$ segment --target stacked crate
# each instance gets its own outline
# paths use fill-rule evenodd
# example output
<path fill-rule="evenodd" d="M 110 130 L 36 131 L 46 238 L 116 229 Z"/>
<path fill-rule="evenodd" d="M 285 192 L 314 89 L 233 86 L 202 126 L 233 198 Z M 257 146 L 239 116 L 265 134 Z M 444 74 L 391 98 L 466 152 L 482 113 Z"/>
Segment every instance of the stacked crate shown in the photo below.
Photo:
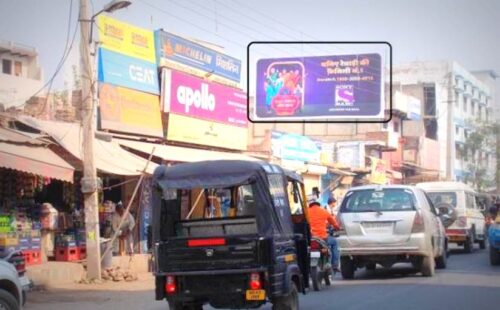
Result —
<path fill-rule="evenodd" d="M 68 261 L 66 262 L 76 261 L 80 260 L 78 247 L 75 240 L 75 236 L 72 234 L 57 234 L 56 237 L 55 260 L 58 261 Z"/>

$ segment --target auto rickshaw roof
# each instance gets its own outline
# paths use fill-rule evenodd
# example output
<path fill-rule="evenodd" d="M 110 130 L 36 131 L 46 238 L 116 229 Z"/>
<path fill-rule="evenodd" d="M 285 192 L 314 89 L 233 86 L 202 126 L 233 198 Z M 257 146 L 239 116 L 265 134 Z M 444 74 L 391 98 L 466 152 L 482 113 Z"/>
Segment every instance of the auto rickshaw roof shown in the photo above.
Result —
<path fill-rule="evenodd" d="M 162 188 L 177 189 L 210 188 L 221 188 L 234 186 L 252 182 L 258 175 L 262 176 L 266 173 L 285 173 L 288 177 L 289 173 L 291 177 L 295 175 L 291 172 L 287 173 L 278 166 L 261 161 L 227 160 L 217 160 L 213 161 L 205 161 L 167 166 L 163 165 L 158 167 L 154 173 L 154 179 Z"/>

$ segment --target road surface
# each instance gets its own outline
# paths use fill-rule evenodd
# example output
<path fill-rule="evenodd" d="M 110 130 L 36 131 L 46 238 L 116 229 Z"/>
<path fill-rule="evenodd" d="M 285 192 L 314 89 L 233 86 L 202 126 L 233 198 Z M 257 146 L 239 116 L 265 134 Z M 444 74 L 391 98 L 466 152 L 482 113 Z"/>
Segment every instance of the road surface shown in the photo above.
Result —
<path fill-rule="evenodd" d="M 312 309 L 316 310 L 327 309 L 355 310 L 380 309 L 388 310 L 395 309 L 413 310 L 474 309 L 497 309 L 500 304 L 500 267 L 489 266 L 488 250 L 477 250 L 471 254 L 466 254 L 459 250 L 453 250 L 448 262 L 448 269 L 438 270 L 434 278 L 425 278 L 412 272 L 409 265 L 400 265 L 388 270 L 380 268 L 372 272 L 358 271 L 354 280 L 346 281 L 337 276 L 332 286 L 319 292 L 312 292 L 300 296 L 300 309 Z M 90 286 L 75 285 L 74 287 L 43 292 L 32 292 L 25 309 L 58 310 L 66 309 L 77 310 L 100 309 L 138 309 L 159 310 L 168 308 L 166 301 L 155 301 L 153 294 L 153 282 L 151 277 L 147 277 L 138 282 L 117 284 L 112 283 Z M 272 309 L 269 304 L 261 309 Z M 213 309 L 206 306 L 205 309 Z"/>

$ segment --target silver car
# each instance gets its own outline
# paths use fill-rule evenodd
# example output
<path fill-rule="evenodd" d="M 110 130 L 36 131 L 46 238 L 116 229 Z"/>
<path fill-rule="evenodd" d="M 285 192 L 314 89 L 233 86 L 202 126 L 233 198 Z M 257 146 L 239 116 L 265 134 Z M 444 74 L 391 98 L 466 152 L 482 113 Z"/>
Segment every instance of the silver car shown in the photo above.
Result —
<path fill-rule="evenodd" d="M 343 228 L 339 235 L 338 240 L 341 256 L 341 274 L 344 279 L 352 279 L 357 268 L 375 269 L 377 264 L 387 268 L 399 262 L 410 262 L 425 276 L 433 276 L 436 268 L 446 268 L 447 252 L 447 241 L 444 227 L 439 215 L 440 210 L 436 209 L 423 190 L 412 186 L 394 185 L 379 186 L 372 185 L 353 188 L 345 195 L 340 208 L 338 217 Z M 444 216 L 446 212 L 441 211 Z"/>

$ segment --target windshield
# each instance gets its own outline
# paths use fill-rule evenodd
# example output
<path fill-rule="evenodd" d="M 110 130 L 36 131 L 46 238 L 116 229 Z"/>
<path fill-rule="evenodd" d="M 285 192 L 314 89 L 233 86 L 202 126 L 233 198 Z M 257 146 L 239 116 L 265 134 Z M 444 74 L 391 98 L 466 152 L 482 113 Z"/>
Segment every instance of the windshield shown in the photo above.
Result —
<path fill-rule="evenodd" d="M 427 194 L 435 206 L 436 205 L 440 203 L 445 203 L 450 204 L 454 207 L 458 206 L 457 205 L 457 194 L 454 192 L 427 192 Z"/>
<path fill-rule="evenodd" d="M 359 212 L 404 211 L 415 210 L 415 199 L 413 194 L 410 190 L 404 189 L 387 189 L 379 190 L 371 189 L 369 190 L 359 190 L 353 191 L 347 194 L 341 206 L 340 212 Z"/>

